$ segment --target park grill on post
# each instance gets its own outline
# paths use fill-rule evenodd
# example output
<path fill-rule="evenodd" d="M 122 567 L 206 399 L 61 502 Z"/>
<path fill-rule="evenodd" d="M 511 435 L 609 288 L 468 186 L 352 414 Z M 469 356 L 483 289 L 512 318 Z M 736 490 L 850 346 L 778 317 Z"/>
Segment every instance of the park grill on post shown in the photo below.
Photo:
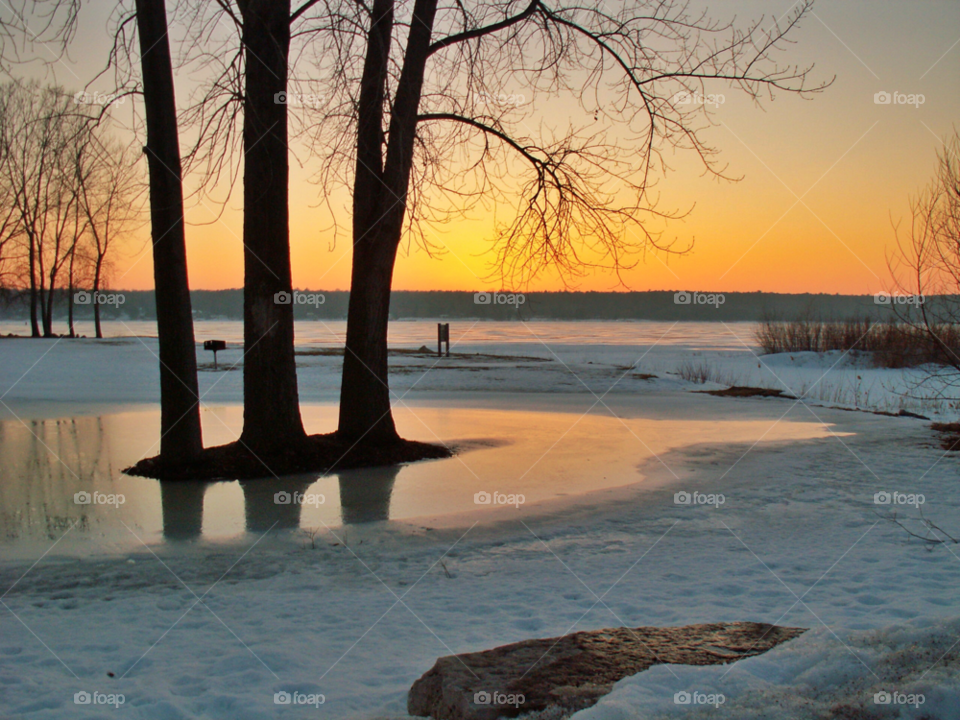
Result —
<path fill-rule="evenodd" d="M 218 370 L 217 361 L 217 352 L 226 349 L 226 342 L 222 340 L 208 340 L 203 343 L 204 350 L 214 352 L 214 369 Z"/>
<path fill-rule="evenodd" d="M 438 323 L 438 357 L 443 357 L 443 343 L 446 343 L 446 356 L 450 358 L 450 325 L 448 324 Z"/>

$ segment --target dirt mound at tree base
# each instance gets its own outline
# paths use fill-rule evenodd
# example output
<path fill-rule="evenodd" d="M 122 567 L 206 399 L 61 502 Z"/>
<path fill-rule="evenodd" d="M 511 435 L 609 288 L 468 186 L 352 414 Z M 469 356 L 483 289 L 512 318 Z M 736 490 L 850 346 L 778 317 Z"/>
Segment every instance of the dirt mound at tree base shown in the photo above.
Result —
<path fill-rule="evenodd" d="M 342 441 L 336 433 L 309 436 L 303 444 L 272 454 L 255 454 L 239 442 L 205 449 L 196 460 L 188 464 L 171 466 L 163 463 L 159 456 L 144 459 L 123 471 L 127 474 L 166 480 L 192 481 L 230 479 L 248 479 L 304 473 L 323 473 L 354 468 L 394 465 L 421 460 L 450 458 L 455 451 L 441 445 L 405 440 L 383 445 L 358 445 Z"/>

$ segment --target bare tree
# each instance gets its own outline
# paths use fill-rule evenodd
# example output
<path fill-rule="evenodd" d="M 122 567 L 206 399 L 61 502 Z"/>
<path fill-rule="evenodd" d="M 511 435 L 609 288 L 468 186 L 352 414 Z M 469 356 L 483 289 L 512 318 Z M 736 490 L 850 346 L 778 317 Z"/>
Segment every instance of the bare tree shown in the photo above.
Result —
<path fill-rule="evenodd" d="M 292 27 L 315 24 L 316 18 L 308 12 L 319 0 L 306 0 L 294 10 L 288 0 L 220 0 L 215 4 L 186 0 L 179 5 L 188 38 L 184 64 L 195 63 L 209 75 L 205 90 L 184 115 L 185 124 L 196 131 L 196 142 L 186 159 L 201 171 L 205 186 L 214 185 L 225 177 L 231 189 L 237 170 L 234 161 L 243 160 L 244 334 L 244 428 L 239 442 L 259 455 L 299 446 L 306 437 L 300 414 L 294 343 L 293 305 L 279 300 L 293 297 L 289 241 L 289 165 L 287 92 Z M 239 145 L 237 129 L 242 121 Z"/>
<path fill-rule="evenodd" d="M 176 107 L 165 3 L 161 0 L 135 0 L 136 13 L 122 20 L 120 32 L 126 34 L 129 23 L 135 22 L 140 48 L 140 59 L 147 139 L 144 149 L 149 167 L 152 238 L 161 384 L 161 461 L 170 465 L 183 463 L 196 457 L 202 449 L 195 345 L 186 261 L 181 162 Z M 18 41 L 12 46 L 16 52 L 37 42 L 55 41 L 63 51 L 75 34 L 81 0 L 16 0 L 9 8 L 11 15 L 0 24 L 0 41 L 11 39 L 3 32 L 12 31 Z M 34 335 L 38 333 L 36 301 L 31 299 L 31 318 Z M 32 277 L 37 258 L 31 250 L 29 261 Z M 36 17 L 41 19 L 39 31 L 31 28 Z M 0 46 L 6 52 L 10 42 Z M 110 58 L 115 58 L 116 46 Z"/>
<path fill-rule="evenodd" d="M 18 235 L 25 247 L 21 254 L 26 260 L 26 285 L 29 289 L 31 328 L 33 336 L 53 336 L 53 312 L 59 275 L 68 262 L 80 229 L 77 225 L 76 188 L 69 170 L 74 150 L 86 141 L 90 118 L 79 109 L 61 88 L 40 86 L 37 82 L 14 81 L 4 91 L 7 101 L 2 143 L 7 156 L 3 168 L 13 206 Z"/>
<path fill-rule="evenodd" d="M 18 286 L 18 279 L 15 269 L 20 259 L 18 252 L 20 248 L 18 241 L 23 229 L 18 221 L 16 197 L 13 186 L 9 181 L 12 148 L 10 144 L 11 136 L 9 129 L 14 116 L 11 101 L 14 84 L 0 85 L 0 288 L 4 289 Z"/>
<path fill-rule="evenodd" d="M 687 149 L 699 156 L 710 173 L 724 175 L 701 133 L 710 120 L 708 103 L 701 102 L 709 82 L 731 87 L 758 101 L 778 91 L 805 94 L 826 87 L 807 83 L 809 69 L 776 62 L 790 34 L 811 10 L 811 1 L 800 2 L 782 23 L 766 18 L 744 25 L 720 22 L 671 0 L 626 0 L 620 3 L 519 0 L 450 1 L 329 0 L 324 31 L 316 36 L 316 61 L 326 79 L 326 106 L 314 129 L 318 151 L 325 156 L 325 191 L 336 179 L 351 185 L 353 262 L 338 434 L 347 442 L 391 443 L 398 438 L 392 418 L 387 373 L 387 333 L 392 277 L 397 251 L 405 235 L 432 249 L 429 225 L 480 204 L 500 207 L 495 253 L 497 273 L 503 281 L 524 284 L 548 267 L 570 277 L 597 266 L 619 271 L 630 266 L 637 252 L 671 249 L 652 221 L 675 215 L 657 210 L 652 188 L 667 165 L 664 150 Z M 582 116 L 563 128 L 550 121 L 550 103 L 559 100 Z M 515 101 L 526 92 L 531 101 Z"/>
<path fill-rule="evenodd" d="M 289 239 L 289 179 L 287 105 L 277 100 L 287 89 L 291 12 L 290 0 L 238 0 L 244 56 L 243 137 L 244 165 L 243 193 L 244 203 L 243 241 L 244 247 L 244 425 L 241 442 L 256 451 L 269 452 L 296 445 L 306 438 L 300 415 L 294 347 L 293 305 L 280 300 L 291 299 L 292 284 Z"/>
<path fill-rule="evenodd" d="M 960 386 L 960 134 L 955 130 L 952 135 L 944 140 L 937 154 L 937 166 L 933 178 L 926 188 L 910 201 L 910 225 L 902 231 L 896 225 L 897 249 L 890 264 L 898 292 L 906 296 L 906 303 L 893 305 L 901 324 L 918 332 L 915 337 L 925 337 L 928 345 L 924 354 L 933 363 L 926 365 L 928 374 L 921 383 L 926 388 L 919 392 L 955 399 Z"/>
<path fill-rule="evenodd" d="M 0 7 L 0 72 L 9 72 L 9 66 L 27 60 L 40 60 L 47 63 L 55 63 L 75 36 L 81 4 L 81 0 L 5 0 Z M 37 47 L 41 48 L 38 53 L 30 52 Z"/>
<path fill-rule="evenodd" d="M 81 209 L 81 203 L 79 179 L 76 175 L 73 179 L 75 196 L 76 200 L 73 204 L 74 220 L 73 224 L 74 228 L 73 238 L 68 251 L 68 258 L 65 264 L 67 272 L 67 290 L 66 299 L 68 307 L 68 337 L 73 338 L 77 337 L 74 320 L 75 295 L 74 291 L 86 265 L 86 256 L 81 245 L 87 233 L 89 221 Z M 80 147 L 89 143 L 88 138 Z M 95 294 L 94 301 L 99 300 Z M 76 154 L 80 154 L 79 150 Z"/>
<path fill-rule="evenodd" d="M 201 79 L 199 98 L 187 103 L 180 120 L 196 137 L 183 156 L 184 166 L 199 180 L 197 194 L 210 199 L 209 191 L 226 187 L 229 198 L 241 165 L 243 170 L 244 226 L 244 429 L 239 442 L 258 456 L 301 445 L 306 436 L 300 415 L 294 347 L 293 306 L 277 300 L 292 289 L 289 242 L 287 107 L 280 98 L 286 92 L 291 27 L 308 19 L 308 11 L 318 0 L 307 0 L 293 11 L 288 0 L 269 2 L 262 0 L 219 0 L 214 3 L 180 0 L 174 10 L 184 36 L 179 68 L 192 68 Z M 119 13 L 109 63 L 117 69 L 119 93 L 130 91 L 129 60 L 133 55 L 128 28 L 132 15 Z"/>
<path fill-rule="evenodd" d="M 103 286 L 109 266 L 108 257 L 113 254 L 116 242 L 139 228 L 142 209 L 141 199 L 145 188 L 132 147 L 104 133 L 94 133 L 77 154 L 75 167 L 79 209 L 86 222 L 84 237 L 86 241 L 73 253 L 80 258 L 71 258 L 71 280 L 75 270 L 82 266 L 89 270 L 87 278 L 96 300 Z M 100 302 L 94 302 L 93 307 L 96 338 L 102 338 L 101 307 Z"/>
<path fill-rule="evenodd" d="M 160 369 L 161 411 L 161 461 L 167 464 L 182 464 L 195 458 L 202 450 L 196 353 L 186 257 L 182 172 L 173 77 L 164 0 L 136 0 L 136 20 L 139 40 L 147 139 L 145 149 L 149 171 L 151 223 Z"/>

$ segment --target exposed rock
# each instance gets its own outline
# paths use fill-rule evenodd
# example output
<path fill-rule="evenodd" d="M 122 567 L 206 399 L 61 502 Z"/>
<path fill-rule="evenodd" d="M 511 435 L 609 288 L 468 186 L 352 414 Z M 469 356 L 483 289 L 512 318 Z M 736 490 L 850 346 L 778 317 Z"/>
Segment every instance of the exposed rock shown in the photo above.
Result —
<path fill-rule="evenodd" d="M 738 622 L 669 627 L 616 628 L 575 633 L 558 638 L 533 639 L 480 652 L 443 657 L 411 687 L 408 698 L 408 713 L 417 716 L 429 716 L 437 720 L 492 720 L 555 707 L 570 712 L 592 706 L 620 680 L 658 664 L 712 665 L 723 664 L 762 653 L 803 633 L 805 629 L 780 627 L 762 623 Z"/>

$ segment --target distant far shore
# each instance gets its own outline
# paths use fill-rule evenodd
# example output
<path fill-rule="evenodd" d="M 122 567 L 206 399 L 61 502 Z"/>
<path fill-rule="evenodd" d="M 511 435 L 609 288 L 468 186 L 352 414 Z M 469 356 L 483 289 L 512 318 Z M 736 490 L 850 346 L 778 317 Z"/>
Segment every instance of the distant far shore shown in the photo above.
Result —
<path fill-rule="evenodd" d="M 809 317 L 827 320 L 853 318 L 890 319 L 897 308 L 896 301 L 872 295 L 788 294 L 756 292 L 723 293 L 689 290 L 636 292 L 537 292 L 393 291 L 390 316 L 397 320 L 436 319 L 481 320 L 587 320 L 721 321 L 728 322 Z M 277 300 L 292 304 L 297 320 L 342 320 L 346 318 L 349 295 L 347 291 L 296 290 Z M 243 294 L 241 289 L 211 291 L 199 290 L 191 292 L 194 315 L 196 320 L 243 320 Z M 103 320 L 155 320 L 154 292 L 142 290 L 110 290 L 123 298 L 123 303 L 102 307 Z M 8 291 L 0 293 L 0 320 L 10 322 L 26 321 L 29 317 L 25 293 Z M 82 322 L 93 318 L 90 305 L 74 305 L 75 318 Z M 66 315 L 67 297 L 65 293 L 56 302 L 57 315 Z"/>

